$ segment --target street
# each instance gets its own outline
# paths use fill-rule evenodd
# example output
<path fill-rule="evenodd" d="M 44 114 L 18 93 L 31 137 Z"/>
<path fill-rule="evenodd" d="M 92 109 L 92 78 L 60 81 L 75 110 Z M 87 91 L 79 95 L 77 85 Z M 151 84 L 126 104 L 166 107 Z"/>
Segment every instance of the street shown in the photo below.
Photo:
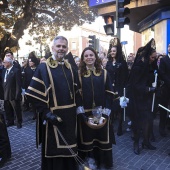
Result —
<path fill-rule="evenodd" d="M 157 147 L 157 150 L 154 151 L 145 149 L 141 149 L 141 155 L 135 155 L 133 152 L 133 142 L 131 138 L 131 132 L 126 132 L 127 124 L 128 120 L 125 121 L 123 128 L 124 134 L 121 136 L 117 136 L 115 132 L 116 140 L 116 145 L 113 145 L 113 161 L 114 163 L 113 170 L 170 170 L 170 156 L 167 155 L 170 153 L 170 131 L 168 131 L 168 137 L 164 138 L 161 137 L 158 132 L 158 119 L 159 115 L 158 115 L 154 122 L 154 129 L 156 138 L 156 142 L 153 142 L 153 145 Z M 8 127 L 8 131 L 11 144 L 12 152 L 12 156 L 10 160 L 5 164 L 2 170 L 40 170 L 40 163 L 41 157 L 40 152 L 42 148 L 36 149 L 35 138 L 35 120 L 32 120 L 33 113 L 29 112 L 24 112 L 23 114 L 24 120 L 22 129 L 17 129 L 16 126 Z M 141 144 L 140 147 L 141 148 Z"/>

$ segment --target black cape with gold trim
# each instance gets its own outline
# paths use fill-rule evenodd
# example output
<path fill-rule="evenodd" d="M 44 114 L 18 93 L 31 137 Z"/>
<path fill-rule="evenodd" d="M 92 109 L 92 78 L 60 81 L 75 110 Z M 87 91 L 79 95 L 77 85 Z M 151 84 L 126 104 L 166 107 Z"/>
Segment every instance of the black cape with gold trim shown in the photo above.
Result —
<path fill-rule="evenodd" d="M 113 98 L 113 88 L 110 80 L 109 75 L 106 70 L 102 70 L 101 74 L 96 76 L 92 72 L 91 74 L 93 75 L 82 77 L 79 75 L 80 82 L 82 89 L 81 88 L 82 92 L 83 103 L 85 111 L 86 117 L 92 116 L 93 100 L 93 91 L 94 93 L 94 101 L 96 106 L 102 106 L 102 108 L 107 108 L 111 109 L 112 102 Z M 85 152 L 93 150 L 94 147 L 98 147 L 102 150 L 112 150 L 112 143 L 114 143 L 114 137 L 113 128 L 111 125 L 110 117 L 104 116 L 107 120 L 107 121 L 103 127 L 98 128 L 94 128 L 88 125 L 88 123 L 81 118 L 79 116 L 78 129 L 78 149 Z M 95 88 L 92 88 L 92 80 L 93 82 L 93 87 Z"/>
<path fill-rule="evenodd" d="M 34 75 L 26 93 L 30 97 L 32 97 L 34 103 L 40 115 L 38 116 L 39 118 L 37 122 L 38 125 L 37 142 L 39 145 L 42 140 L 43 147 L 44 156 L 48 158 L 61 157 L 73 157 L 77 154 L 76 129 L 76 102 L 75 98 L 77 89 L 77 78 L 76 74 L 72 69 L 70 64 L 66 61 L 60 64 L 55 61 L 50 57 L 46 63 L 41 63 L 38 67 Z M 48 113 L 50 111 L 60 117 L 64 121 L 57 126 L 54 126 L 47 121 L 45 126 L 42 125 L 42 121 L 44 120 L 44 114 Z M 43 126 L 45 131 L 44 137 L 42 138 L 39 127 Z M 59 134 L 59 130 L 66 141 L 66 144 Z M 74 153 L 70 153 L 69 149 L 72 149 Z"/>
<path fill-rule="evenodd" d="M 113 128 L 111 121 L 110 116 L 102 115 L 105 119 L 107 121 L 101 125 L 91 126 L 88 122 L 84 120 L 81 114 L 79 114 L 78 117 L 78 147 L 79 155 L 82 159 L 86 160 L 87 158 L 91 157 L 94 159 L 96 164 L 99 169 L 103 167 L 107 169 L 107 168 L 111 168 L 113 166 L 112 149 L 112 143 L 115 143 L 115 139 L 114 135 Z M 80 76 L 80 73 L 79 76 L 80 82 L 82 89 L 81 88 L 82 92 L 83 103 L 85 110 L 85 116 L 87 117 L 91 117 L 92 115 L 92 109 L 94 105 L 93 102 L 93 93 L 94 95 L 94 100 L 95 106 L 102 106 L 102 108 L 106 108 L 111 109 L 112 102 L 114 93 L 113 92 L 113 88 L 110 80 L 109 75 L 106 70 L 102 70 L 101 74 L 97 73 L 93 70 L 90 75 Z"/>

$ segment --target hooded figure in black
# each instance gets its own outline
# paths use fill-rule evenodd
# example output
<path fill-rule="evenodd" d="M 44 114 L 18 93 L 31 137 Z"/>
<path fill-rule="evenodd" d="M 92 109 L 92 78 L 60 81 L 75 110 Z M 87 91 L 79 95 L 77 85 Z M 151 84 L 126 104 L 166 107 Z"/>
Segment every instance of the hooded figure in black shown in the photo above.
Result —
<path fill-rule="evenodd" d="M 121 44 L 119 39 L 117 38 L 115 38 L 110 41 L 110 43 L 108 53 L 108 58 L 109 60 L 106 65 L 106 69 L 109 73 L 111 78 L 112 85 L 114 89 L 114 93 L 117 94 L 117 99 L 115 98 L 114 103 L 113 101 L 112 113 L 113 117 L 118 114 L 119 114 L 119 124 L 118 128 L 117 135 L 122 135 L 122 110 L 119 104 L 119 100 L 117 100 L 119 97 L 123 96 L 123 90 L 126 84 L 128 75 L 128 68 L 127 64 L 125 60 L 125 57 L 123 53 Z"/>
<path fill-rule="evenodd" d="M 135 154 L 139 154 L 139 143 L 140 133 L 142 129 L 144 139 L 142 145 L 143 149 L 145 146 L 147 149 L 154 150 L 157 148 L 153 146 L 152 146 L 149 140 L 152 128 L 153 122 L 152 104 L 153 92 L 154 94 L 156 88 L 152 86 L 152 82 L 153 84 L 155 78 L 154 73 L 154 61 L 156 57 L 156 50 L 155 43 L 154 39 L 151 39 L 144 47 L 140 47 L 138 50 L 137 54 L 129 76 L 127 87 L 128 94 L 127 95 L 129 99 L 128 112 L 130 117 L 132 121 L 132 127 L 134 135 L 134 152 Z"/>

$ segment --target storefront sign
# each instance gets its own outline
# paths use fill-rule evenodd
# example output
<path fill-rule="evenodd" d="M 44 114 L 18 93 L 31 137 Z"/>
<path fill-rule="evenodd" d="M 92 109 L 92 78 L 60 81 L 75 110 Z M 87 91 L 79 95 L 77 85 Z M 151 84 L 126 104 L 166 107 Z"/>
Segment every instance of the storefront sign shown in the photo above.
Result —
<path fill-rule="evenodd" d="M 108 3 L 112 2 L 116 2 L 116 0 L 89 0 L 89 7 L 93 7 L 97 6 Z"/>
<path fill-rule="evenodd" d="M 147 29 L 152 27 L 161 21 L 164 20 L 170 19 L 170 7 L 166 7 L 159 9 L 150 15 L 140 22 L 138 24 L 139 28 L 139 32 L 141 32 Z"/>

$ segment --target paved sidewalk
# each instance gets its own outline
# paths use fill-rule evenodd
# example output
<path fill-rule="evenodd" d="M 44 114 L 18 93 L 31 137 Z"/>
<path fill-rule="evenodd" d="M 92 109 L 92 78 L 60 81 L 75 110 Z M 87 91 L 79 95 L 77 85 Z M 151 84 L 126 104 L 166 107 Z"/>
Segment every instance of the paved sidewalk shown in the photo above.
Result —
<path fill-rule="evenodd" d="M 152 144 L 157 147 L 157 150 L 151 151 L 145 149 L 141 150 L 141 155 L 135 155 L 132 148 L 133 144 L 131 137 L 131 132 L 126 132 L 127 122 L 124 122 L 124 134 L 121 136 L 116 136 L 116 145 L 113 145 L 113 157 L 114 165 L 113 170 L 170 170 L 170 156 L 167 155 L 170 153 L 170 130 L 167 138 L 162 138 L 158 133 L 158 119 L 156 119 L 154 123 L 155 127 L 154 128 L 156 136 L 156 141 Z M 9 136 L 11 144 L 12 150 L 12 157 L 5 165 L 1 170 L 40 170 L 40 158 L 41 160 L 40 150 L 42 148 L 36 149 L 35 138 L 35 121 L 31 120 L 33 114 L 29 112 L 24 112 L 24 119 L 23 128 L 17 130 L 16 126 L 10 127 L 8 129 Z"/>

